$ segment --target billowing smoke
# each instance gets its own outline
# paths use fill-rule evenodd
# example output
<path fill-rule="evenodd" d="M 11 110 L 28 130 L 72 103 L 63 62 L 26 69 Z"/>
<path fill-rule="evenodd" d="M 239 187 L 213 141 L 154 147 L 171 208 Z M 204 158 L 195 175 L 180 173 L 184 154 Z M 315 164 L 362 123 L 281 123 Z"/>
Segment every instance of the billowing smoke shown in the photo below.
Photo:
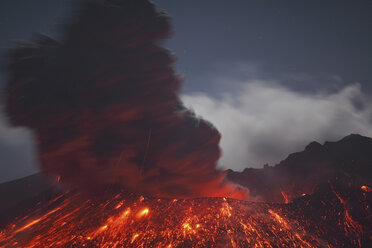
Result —
<path fill-rule="evenodd" d="M 64 38 L 60 41 L 44 36 L 33 42 L 21 45 L 10 52 L 7 66 L 8 82 L 6 89 L 6 111 L 12 125 L 30 127 L 36 134 L 38 138 L 39 157 L 42 169 L 45 173 L 59 177 L 62 182 L 69 186 L 87 189 L 96 189 L 108 184 L 119 184 L 127 189 L 158 196 L 180 197 L 203 196 L 226 196 L 242 198 L 245 193 L 223 182 L 225 175 L 216 169 L 216 163 L 220 156 L 220 133 L 207 121 L 195 117 L 193 113 L 184 107 L 178 96 L 181 81 L 174 71 L 173 66 L 174 58 L 169 51 L 159 45 L 159 41 L 172 35 L 168 17 L 147 0 L 83 1 L 76 18 L 66 26 Z"/>

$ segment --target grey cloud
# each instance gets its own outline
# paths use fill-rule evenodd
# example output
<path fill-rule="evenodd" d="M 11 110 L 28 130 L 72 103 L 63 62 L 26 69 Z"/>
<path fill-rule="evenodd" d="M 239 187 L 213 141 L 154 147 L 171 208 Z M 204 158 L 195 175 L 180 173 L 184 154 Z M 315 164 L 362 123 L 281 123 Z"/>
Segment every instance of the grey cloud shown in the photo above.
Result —
<path fill-rule="evenodd" d="M 38 171 L 36 164 L 37 164 L 36 157 L 35 144 L 34 137 L 31 131 L 25 128 L 18 128 L 10 127 L 7 123 L 5 118 L 0 114 L 0 183 L 32 174 Z"/>
<path fill-rule="evenodd" d="M 223 151 L 223 155 L 219 166 L 240 170 L 246 167 L 261 167 L 264 163 L 276 164 L 290 153 L 301 150 L 311 141 L 315 140 L 320 142 L 336 140 L 350 133 L 357 133 L 367 136 L 372 136 L 372 125 L 371 121 L 372 111 L 371 101 L 363 94 L 359 84 L 352 84 L 336 92 L 320 92 L 313 94 L 297 92 L 272 81 L 252 80 L 244 83 L 239 92 L 225 93 L 219 98 L 210 96 L 202 93 L 184 95 L 182 99 L 187 106 L 193 108 L 196 113 L 213 123 L 222 134 L 221 146 Z"/>

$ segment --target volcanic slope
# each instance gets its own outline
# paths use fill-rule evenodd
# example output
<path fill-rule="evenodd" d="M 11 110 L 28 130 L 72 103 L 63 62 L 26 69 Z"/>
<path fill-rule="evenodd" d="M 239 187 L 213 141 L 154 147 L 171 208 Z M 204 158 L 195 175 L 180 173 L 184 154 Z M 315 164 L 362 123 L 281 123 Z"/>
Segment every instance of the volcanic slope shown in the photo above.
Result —
<path fill-rule="evenodd" d="M 49 200 L 40 202 L 33 210 L 10 223 L 0 231 L 0 248 L 11 247 L 367 247 L 368 233 L 353 217 L 348 204 L 348 200 L 343 198 L 345 193 L 339 193 L 332 185 L 322 192 L 311 196 L 304 196 L 289 204 L 256 203 L 226 198 L 165 199 L 139 196 L 108 188 L 105 193 L 98 196 L 87 198 L 77 192 L 67 192 Z M 359 190 L 350 194 L 360 197 L 355 202 L 360 202 L 367 199 L 371 200 L 371 192 Z"/>
<path fill-rule="evenodd" d="M 285 159 L 275 166 L 266 166 L 261 169 L 248 168 L 241 172 L 236 172 L 231 170 L 227 170 L 227 179 L 243 186 L 249 188 L 251 196 L 259 198 L 264 201 L 275 202 L 288 202 L 300 196 L 305 193 L 308 194 L 315 192 L 320 185 L 325 184 L 338 178 L 345 176 L 362 185 L 372 185 L 372 139 L 356 134 L 351 134 L 335 142 L 326 142 L 322 145 L 317 142 L 311 142 L 303 151 L 291 154 Z"/>

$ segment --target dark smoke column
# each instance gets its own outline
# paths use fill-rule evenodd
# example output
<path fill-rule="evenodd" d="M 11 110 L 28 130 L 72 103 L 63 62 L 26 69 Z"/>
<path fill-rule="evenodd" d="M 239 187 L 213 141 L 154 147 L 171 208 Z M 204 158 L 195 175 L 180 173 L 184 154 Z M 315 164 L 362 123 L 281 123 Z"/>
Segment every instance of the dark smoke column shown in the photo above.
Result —
<path fill-rule="evenodd" d="M 34 42 L 21 45 L 9 53 L 7 70 L 8 78 L 6 101 L 6 110 L 12 125 L 30 127 L 38 136 L 40 162 L 43 171 L 49 175 L 60 176 L 62 182 L 71 187 L 77 187 L 87 190 L 97 189 L 108 184 L 118 184 L 130 190 L 152 195 L 170 197 L 225 196 L 243 198 L 245 193 L 237 190 L 231 185 L 223 183 L 224 175 L 215 168 L 220 155 L 219 142 L 221 136 L 211 124 L 195 117 L 193 113 L 184 107 L 178 96 L 181 81 L 172 68 L 174 60 L 169 51 L 159 45 L 159 41 L 172 35 L 169 20 L 165 14 L 157 10 L 153 4 L 146 0 L 115 0 L 97 1 L 83 1 L 76 17 L 71 23 L 65 26 L 65 34 L 63 40 L 59 41 L 43 36 Z"/>

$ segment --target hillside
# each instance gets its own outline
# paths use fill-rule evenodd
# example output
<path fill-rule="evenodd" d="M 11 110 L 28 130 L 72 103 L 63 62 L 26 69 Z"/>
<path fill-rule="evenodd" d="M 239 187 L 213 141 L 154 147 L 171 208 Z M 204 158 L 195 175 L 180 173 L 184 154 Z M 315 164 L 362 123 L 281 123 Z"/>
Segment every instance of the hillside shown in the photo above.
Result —
<path fill-rule="evenodd" d="M 355 134 L 351 134 L 336 142 L 326 142 L 322 145 L 316 142 L 311 142 L 303 151 L 291 154 L 284 160 L 274 166 L 266 166 L 261 169 L 248 168 L 241 172 L 236 172 L 232 170 L 227 170 L 227 179 L 248 188 L 253 196 L 266 201 L 285 202 L 305 194 L 313 193 L 319 185 L 325 184 L 340 177 L 345 177 L 351 179 L 356 183 L 370 185 L 372 182 L 372 139 L 370 138 Z"/>

